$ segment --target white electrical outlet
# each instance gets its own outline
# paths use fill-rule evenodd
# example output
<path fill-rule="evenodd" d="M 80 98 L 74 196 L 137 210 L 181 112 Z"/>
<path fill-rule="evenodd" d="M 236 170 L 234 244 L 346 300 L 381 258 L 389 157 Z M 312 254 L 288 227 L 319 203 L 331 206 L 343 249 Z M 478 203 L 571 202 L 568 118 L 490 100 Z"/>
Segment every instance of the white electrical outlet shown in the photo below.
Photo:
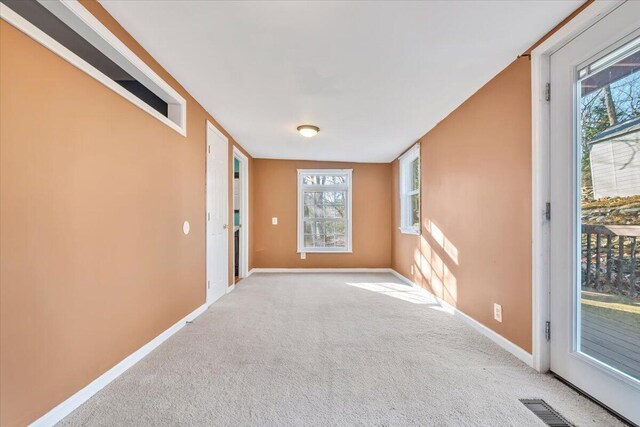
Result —
<path fill-rule="evenodd" d="M 278 223 L 278 218 L 276 217 L 272 217 L 272 225 L 277 225 Z"/>
<path fill-rule="evenodd" d="M 410 274 L 413 275 L 414 275 L 414 265 L 411 265 L 410 268 Z"/>
<path fill-rule="evenodd" d="M 301 259 L 306 259 L 306 254 L 305 252 L 301 252 L 300 255 Z"/>
<path fill-rule="evenodd" d="M 498 304 L 494 303 L 494 319 L 499 322 L 502 322 L 502 306 Z"/>

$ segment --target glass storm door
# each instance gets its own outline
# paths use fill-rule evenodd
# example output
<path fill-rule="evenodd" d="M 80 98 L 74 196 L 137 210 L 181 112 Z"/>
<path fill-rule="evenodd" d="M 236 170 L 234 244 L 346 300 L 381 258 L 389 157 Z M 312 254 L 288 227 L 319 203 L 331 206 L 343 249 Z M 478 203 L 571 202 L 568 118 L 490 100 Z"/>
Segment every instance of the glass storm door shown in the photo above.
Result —
<path fill-rule="evenodd" d="M 551 370 L 627 419 L 640 424 L 640 84 L 640 2 L 630 1 L 621 5 L 551 56 L 550 69 L 552 96 L 550 111 L 551 240 L 550 271 Z"/>

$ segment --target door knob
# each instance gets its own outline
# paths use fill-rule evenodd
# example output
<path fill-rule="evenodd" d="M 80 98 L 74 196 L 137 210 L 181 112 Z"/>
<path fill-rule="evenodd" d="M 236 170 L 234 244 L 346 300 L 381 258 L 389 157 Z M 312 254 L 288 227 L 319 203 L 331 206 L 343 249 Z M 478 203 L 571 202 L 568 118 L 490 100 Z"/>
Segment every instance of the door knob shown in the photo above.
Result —
<path fill-rule="evenodd" d="M 227 223 L 226 225 L 225 223 L 223 226 L 223 229 L 227 229 L 228 227 Z"/>

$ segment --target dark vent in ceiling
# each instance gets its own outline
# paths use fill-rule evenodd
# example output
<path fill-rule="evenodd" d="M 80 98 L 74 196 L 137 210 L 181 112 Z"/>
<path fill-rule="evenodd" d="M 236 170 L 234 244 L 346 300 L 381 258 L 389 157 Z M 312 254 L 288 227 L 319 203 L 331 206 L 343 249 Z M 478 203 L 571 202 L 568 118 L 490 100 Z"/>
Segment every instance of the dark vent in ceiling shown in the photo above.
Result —
<path fill-rule="evenodd" d="M 540 399 L 520 399 L 521 402 L 539 418 L 548 426 L 553 427 L 574 427 L 554 410 L 544 401 Z"/>

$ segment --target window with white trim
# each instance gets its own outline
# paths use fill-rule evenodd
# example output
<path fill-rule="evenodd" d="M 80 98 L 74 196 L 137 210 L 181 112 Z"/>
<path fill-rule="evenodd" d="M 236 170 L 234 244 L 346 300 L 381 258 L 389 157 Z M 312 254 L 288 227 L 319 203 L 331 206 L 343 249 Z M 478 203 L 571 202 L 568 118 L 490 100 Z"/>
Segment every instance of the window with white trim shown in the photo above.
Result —
<path fill-rule="evenodd" d="M 400 184 L 401 221 L 400 228 L 401 232 L 409 234 L 420 234 L 420 145 L 416 144 L 403 155 L 399 158 L 400 172 L 399 180 Z"/>
<path fill-rule="evenodd" d="M 351 252 L 351 207 L 352 169 L 328 169 L 314 170 L 300 169 L 298 175 L 298 252 Z"/>

